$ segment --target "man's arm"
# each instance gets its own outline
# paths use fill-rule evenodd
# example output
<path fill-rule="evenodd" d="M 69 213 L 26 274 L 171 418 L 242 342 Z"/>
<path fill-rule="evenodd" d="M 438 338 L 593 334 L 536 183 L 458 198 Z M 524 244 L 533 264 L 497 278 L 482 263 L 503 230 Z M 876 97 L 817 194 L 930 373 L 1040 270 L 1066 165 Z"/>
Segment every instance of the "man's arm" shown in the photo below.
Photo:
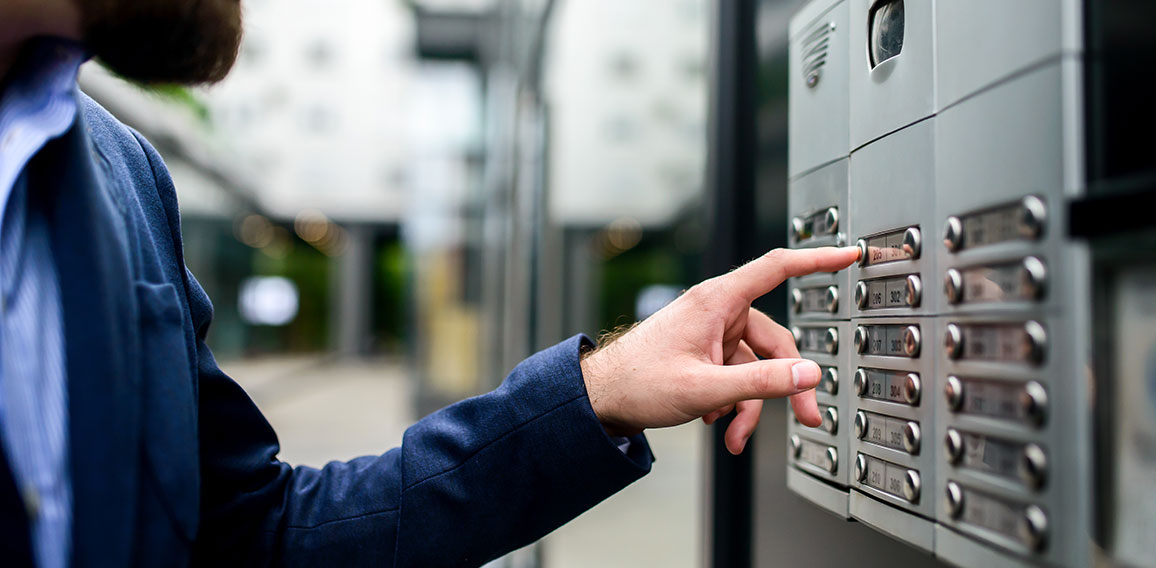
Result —
<path fill-rule="evenodd" d="M 476 565 L 536 540 L 648 472 L 651 456 L 640 430 L 682 423 L 737 408 L 740 412 L 727 434 L 728 447 L 738 453 L 754 430 L 763 398 L 794 396 L 800 420 L 813 424 L 818 417 L 812 389 L 819 379 L 815 363 L 798 358 L 791 335 L 749 305 L 752 300 L 791 275 L 818 270 L 836 270 L 855 260 L 854 250 L 826 249 L 806 253 L 776 252 L 724 276 L 702 284 L 613 343 L 579 361 L 584 339 L 579 336 L 534 356 L 517 367 L 497 391 L 447 407 L 408 429 L 401 448 L 379 456 L 331 463 L 322 469 L 292 468 L 276 460 L 277 442 L 274 433 L 244 392 L 218 369 L 203 341 L 209 302 L 194 280 L 190 296 L 199 339 L 203 515 L 198 543 L 199 559 L 242 558 L 258 563 L 294 564 L 372 562 L 401 566 Z M 621 454 L 606 433 L 634 435 L 629 456 Z"/>
<path fill-rule="evenodd" d="M 318 565 L 372 564 L 410 566 L 478 564 L 536 539 L 643 475 L 649 468 L 650 450 L 641 436 L 634 438 L 626 456 L 606 436 L 588 401 L 578 362 L 581 340 L 577 337 L 535 356 L 520 365 L 497 391 L 451 406 L 417 423 L 407 431 L 401 448 L 347 462 L 333 462 L 321 469 L 291 466 L 277 460 L 279 445 L 274 431 L 245 392 L 220 370 L 204 341 L 213 315 L 210 300 L 183 264 L 179 218 L 173 184 L 156 150 L 136 135 L 152 170 L 160 210 L 150 218 L 168 227 L 154 227 L 154 238 L 173 243 L 163 261 L 174 284 L 183 289 L 191 320 L 191 354 L 196 362 L 201 485 L 201 516 L 195 550 L 197 563 L 239 565 L 301 564 Z"/>
<path fill-rule="evenodd" d="M 633 438 L 629 455 L 624 455 L 604 433 L 588 401 L 578 361 L 582 338 L 575 337 L 522 362 L 496 391 L 451 406 L 429 416 L 408 429 L 401 448 L 347 462 L 332 462 L 319 470 L 302 466 L 294 469 L 276 460 L 277 437 L 241 388 L 217 369 L 206 349 L 201 371 L 202 522 L 197 545 L 198 561 L 235 560 L 256 564 L 339 565 L 369 563 L 402 566 L 478 565 L 538 539 L 645 474 L 651 463 L 649 448 L 641 436 Z"/>

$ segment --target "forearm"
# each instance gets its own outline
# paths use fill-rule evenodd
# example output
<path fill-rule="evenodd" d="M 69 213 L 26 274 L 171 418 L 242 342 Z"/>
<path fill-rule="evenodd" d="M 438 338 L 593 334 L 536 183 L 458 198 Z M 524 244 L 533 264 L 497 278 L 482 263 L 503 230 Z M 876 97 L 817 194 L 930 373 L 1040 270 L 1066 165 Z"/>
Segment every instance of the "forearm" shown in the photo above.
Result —
<path fill-rule="evenodd" d="M 580 338 L 575 337 L 536 355 L 519 365 L 497 391 L 445 408 L 408 430 L 402 449 L 404 478 L 398 544 L 398 565 L 479 563 L 534 541 L 641 477 L 650 469 L 650 450 L 642 436 L 633 437 L 628 456 L 623 454 L 606 434 L 591 408 L 579 365 Z M 450 533 L 453 538 L 433 540 L 427 536 Z"/>
<path fill-rule="evenodd" d="M 536 540 L 647 473 L 652 458 L 644 437 L 634 436 L 625 455 L 603 431 L 589 404 L 579 365 L 580 339 L 576 337 L 526 360 L 496 391 L 452 405 L 419 421 L 406 432 L 402 447 L 384 454 L 329 464 L 320 470 L 302 467 L 291 471 L 283 464 L 270 465 L 268 446 L 263 457 L 251 458 L 252 478 L 266 484 L 235 495 L 246 507 L 238 510 L 227 498 L 219 505 L 250 519 L 256 509 L 264 517 L 257 535 L 239 535 L 230 529 L 231 515 L 208 515 L 222 526 L 206 527 L 202 534 L 214 537 L 216 553 L 251 548 L 252 556 L 274 564 L 293 565 L 367 563 L 403 566 L 476 565 Z M 233 471 L 231 486 L 249 483 Z"/>

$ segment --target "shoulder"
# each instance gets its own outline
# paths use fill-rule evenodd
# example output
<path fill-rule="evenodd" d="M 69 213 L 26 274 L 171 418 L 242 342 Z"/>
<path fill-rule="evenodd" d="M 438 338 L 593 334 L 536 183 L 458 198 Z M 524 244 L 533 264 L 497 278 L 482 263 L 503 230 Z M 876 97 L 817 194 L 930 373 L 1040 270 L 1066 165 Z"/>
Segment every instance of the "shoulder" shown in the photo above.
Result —
<path fill-rule="evenodd" d="M 130 225 L 143 224 L 150 234 L 158 253 L 182 263 L 179 208 L 174 183 L 159 153 L 139 132 L 123 123 L 85 93 L 78 92 L 78 117 L 85 128 L 106 176 L 110 181 L 108 190 L 119 204 Z"/>
<path fill-rule="evenodd" d="M 140 133 L 120 121 L 93 99 L 83 92 L 78 92 L 78 112 L 97 151 L 118 179 L 128 178 L 134 186 L 147 185 L 156 185 L 160 178 L 169 178 L 168 173 L 158 153 Z"/>
<path fill-rule="evenodd" d="M 179 213 L 175 188 L 168 170 L 156 149 L 137 131 L 121 122 L 97 102 L 83 92 L 79 92 L 79 114 L 88 131 L 89 136 L 110 176 L 115 179 L 122 190 L 132 193 L 130 199 L 146 204 L 159 200 L 162 218 L 156 219 L 176 228 L 179 224 Z"/>

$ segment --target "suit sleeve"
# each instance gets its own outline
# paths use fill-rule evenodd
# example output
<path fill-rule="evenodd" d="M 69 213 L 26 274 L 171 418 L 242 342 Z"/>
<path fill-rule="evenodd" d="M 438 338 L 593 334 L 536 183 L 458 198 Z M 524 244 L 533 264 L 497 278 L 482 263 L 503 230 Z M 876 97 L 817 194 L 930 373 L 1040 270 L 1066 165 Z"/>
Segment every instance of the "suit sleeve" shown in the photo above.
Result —
<path fill-rule="evenodd" d="M 647 473 L 653 458 L 643 436 L 632 438 L 629 453 L 623 454 L 603 431 L 591 409 L 578 363 L 580 346 L 589 340 L 579 335 L 537 354 L 519 365 L 496 391 L 458 403 L 424 418 L 406 431 L 402 446 L 380 455 L 330 463 L 322 468 L 292 467 L 277 460 L 277 436 L 248 396 L 218 368 L 203 340 L 212 307 L 190 275 L 192 312 L 197 323 L 202 484 L 202 516 L 197 545 L 197 563 L 233 563 L 251 565 L 337 565 L 446 566 L 478 565 L 538 539 Z"/>

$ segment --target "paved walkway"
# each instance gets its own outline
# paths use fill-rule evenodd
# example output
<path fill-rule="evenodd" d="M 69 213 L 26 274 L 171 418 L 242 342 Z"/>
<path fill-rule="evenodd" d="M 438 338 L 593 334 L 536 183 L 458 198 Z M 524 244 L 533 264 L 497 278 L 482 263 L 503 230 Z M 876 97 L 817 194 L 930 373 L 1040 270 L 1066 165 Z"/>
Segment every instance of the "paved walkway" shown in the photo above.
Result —
<path fill-rule="evenodd" d="M 222 368 L 243 385 L 278 432 L 282 449 L 280 457 L 288 463 L 321 466 L 328 461 L 381 453 L 400 444 L 405 428 L 413 421 L 411 386 L 401 361 L 344 362 L 329 358 L 293 356 L 222 362 Z M 545 568 L 628 567 L 656 566 L 674 568 L 698 566 L 701 547 L 700 525 L 703 441 L 705 429 L 700 423 L 652 432 L 647 434 L 658 459 L 651 474 L 547 537 L 538 553 Z"/>

